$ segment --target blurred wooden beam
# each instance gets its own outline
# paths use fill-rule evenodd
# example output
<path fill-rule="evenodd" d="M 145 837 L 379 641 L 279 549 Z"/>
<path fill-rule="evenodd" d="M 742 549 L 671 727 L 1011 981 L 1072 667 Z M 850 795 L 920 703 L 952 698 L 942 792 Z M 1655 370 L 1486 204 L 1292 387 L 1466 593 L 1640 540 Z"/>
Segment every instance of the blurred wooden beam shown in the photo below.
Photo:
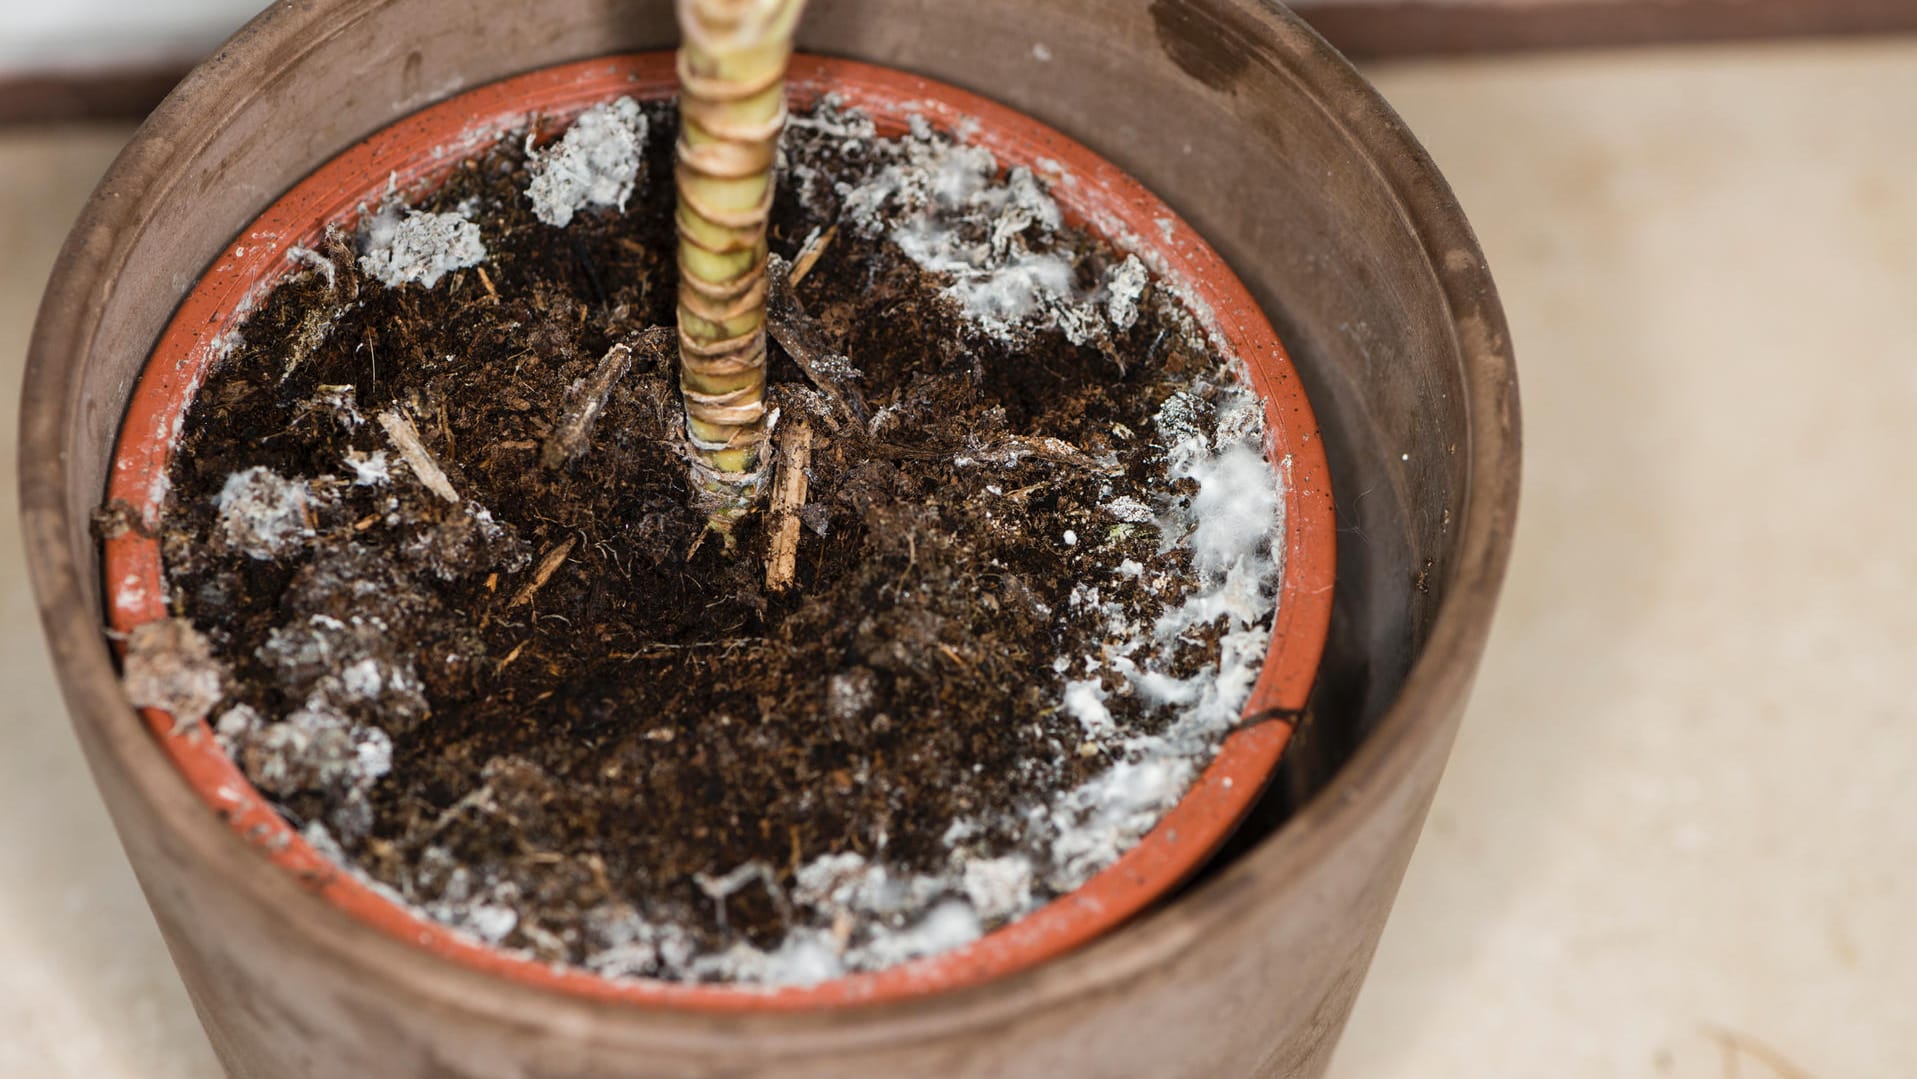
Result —
<path fill-rule="evenodd" d="M 1917 33 L 1917 0 L 1292 0 L 1292 6 L 1343 52 L 1360 59 L 1738 40 L 1806 36 L 1846 36 L 1897 32 Z M 50 73 L 0 74 L 0 127 L 85 122 L 128 122 L 141 120 L 193 65 L 184 59 L 116 68 Z"/>
<path fill-rule="evenodd" d="M 11 74 L 0 71 L 0 127 L 142 120 L 197 61 L 185 60 L 72 71 Z"/>
<path fill-rule="evenodd" d="M 1354 58 L 1401 57 L 1744 40 L 1769 38 L 1917 32 L 1917 0 L 1292 0 L 1292 7 L 1337 47 Z"/>

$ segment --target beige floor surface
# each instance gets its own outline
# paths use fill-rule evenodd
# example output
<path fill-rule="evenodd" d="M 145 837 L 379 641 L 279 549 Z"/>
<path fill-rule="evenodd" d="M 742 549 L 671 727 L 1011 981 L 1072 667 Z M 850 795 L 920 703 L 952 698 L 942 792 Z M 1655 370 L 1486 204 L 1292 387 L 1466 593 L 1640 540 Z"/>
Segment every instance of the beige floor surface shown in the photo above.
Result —
<path fill-rule="evenodd" d="M 1917 1075 L 1917 798 L 1917 708 L 1906 680 L 1917 639 L 1917 120 L 1917 42 L 1623 53 L 1378 68 L 1372 73 L 1449 174 L 1480 232 L 1507 301 L 1526 387 L 1527 501 L 1507 602 L 1465 731 L 1334 1071 L 1336 1079 L 1620 1078 L 1863 1079 Z M 0 576 L 7 746 L 0 763 L 0 1076 L 57 1079 L 202 1079 L 215 1069 L 64 726 L 20 564 L 12 485 L 17 384 L 34 305 L 63 231 L 125 132 L 0 136 Z"/>

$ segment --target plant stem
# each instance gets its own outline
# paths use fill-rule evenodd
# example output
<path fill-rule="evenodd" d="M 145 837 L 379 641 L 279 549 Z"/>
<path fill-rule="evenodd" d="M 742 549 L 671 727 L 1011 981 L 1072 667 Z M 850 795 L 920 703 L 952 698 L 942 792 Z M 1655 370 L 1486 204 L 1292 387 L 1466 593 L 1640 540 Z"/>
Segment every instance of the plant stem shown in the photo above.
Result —
<path fill-rule="evenodd" d="M 749 511 L 762 483 L 766 411 L 766 224 L 774 193 L 773 170 L 786 115 L 784 84 L 794 29 L 805 0 L 677 0 L 680 34 L 681 127 L 676 162 L 680 278 L 678 311 L 681 383 L 695 483 L 707 505 L 710 527 L 731 543 L 731 527 Z"/>

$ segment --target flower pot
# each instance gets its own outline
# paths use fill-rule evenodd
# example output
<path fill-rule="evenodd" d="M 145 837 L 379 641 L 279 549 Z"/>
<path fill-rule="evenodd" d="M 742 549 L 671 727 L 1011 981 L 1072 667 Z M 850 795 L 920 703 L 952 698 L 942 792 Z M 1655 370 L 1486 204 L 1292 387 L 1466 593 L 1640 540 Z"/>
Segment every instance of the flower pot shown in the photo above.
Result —
<path fill-rule="evenodd" d="M 804 30 L 804 48 L 892 65 L 972 88 L 1066 130 L 1140 179 L 1216 244 L 1289 343 L 1317 412 L 1339 502 L 1340 552 L 1331 633 L 1306 729 L 1266 810 L 1300 808 L 1281 829 L 1243 834 L 1229 862 L 1152 915 L 1057 959 L 961 990 L 846 1009 L 721 1014 L 606 1000 L 446 961 L 326 902 L 230 834 L 126 705 L 99 629 L 101 583 L 86 520 L 105 494 L 116 432 L 143 362 L 202 269 L 247 240 L 238 232 L 321 162 L 424 104 L 515 72 L 674 39 L 666 3 L 501 2 L 484 13 L 444 0 L 324 0 L 267 14 L 180 87 L 115 165 L 69 242 L 36 330 L 23 419 L 22 520 L 49 636 L 77 729 L 140 879 L 220 1056 L 233 1074 L 516 1076 L 949 1074 L 1317 1075 L 1349 1009 L 1442 766 L 1483 642 L 1507 551 L 1516 490 L 1516 389 L 1500 311 L 1468 229 L 1430 165 L 1370 89 L 1293 18 L 1251 0 L 943 4 L 820 0 Z"/>
<path fill-rule="evenodd" d="M 873 118 L 881 135 L 900 136 L 916 116 L 940 130 L 967 129 L 969 144 L 989 149 L 1004 167 L 1025 166 L 1050 177 L 1066 217 L 1134 249 L 1209 322 L 1208 331 L 1242 362 L 1251 387 L 1263 399 L 1270 458 L 1283 464 L 1284 550 L 1271 645 L 1237 728 L 1187 794 L 1131 850 L 1075 891 L 975 942 L 906 964 L 811 985 L 775 988 L 608 978 L 500 950 L 409 911 L 321 854 L 263 798 L 217 741 L 160 709 L 144 709 L 147 725 L 200 798 L 245 842 L 329 902 L 387 934 L 469 967 L 524 984 L 601 1000 L 729 1012 L 806 1009 L 901 1000 L 979 984 L 1035 965 L 1103 935 L 1182 882 L 1222 845 L 1264 789 L 1308 697 L 1323 649 L 1334 576 L 1334 530 L 1323 443 L 1297 374 L 1264 316 L 1216 254 L 1167 207 L 1115 168 L 1051 129 L 955 88 L 871 65 L 801 55 L 793 60 L 787 91 L 799 110 L 828 94 Z M 678 91 L 674 52 L 660 51 L 557 65 L 458 95 L 371 136 L 308 176 L 248 225 L 188 294 L 161 337 L 132 395 L 111 466 L 107 497 L 149 526 L 159 523 L 172 461 L 194 395 L 253 303 L 301 268 L 288 251 L 318 246 L 330 225 L 351 231 L 393 183 L 405 190 L 434 186 L 461 159 L 537 119 L 548 128 L 622 94 L 643 102 L 669 99 Z M 122 635 L 168 616 L 159 538 L 139 527 L 106 538 L 103 559 L 110 627 Z"/>

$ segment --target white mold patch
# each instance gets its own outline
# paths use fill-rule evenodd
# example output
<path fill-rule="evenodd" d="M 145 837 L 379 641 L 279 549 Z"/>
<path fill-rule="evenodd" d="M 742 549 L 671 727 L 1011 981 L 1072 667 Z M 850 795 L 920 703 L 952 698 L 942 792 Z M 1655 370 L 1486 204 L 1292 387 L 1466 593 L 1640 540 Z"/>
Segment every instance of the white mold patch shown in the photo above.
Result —
<path fill-rule="evenodd" d="M 257 466 L 230 474 L 216 502 L 220 538 L 230 547 L 258 560 L 270 560 L 289 554 L 313 538 L 311 519 L 315 505 L 310 487 L 304 480 L 290 480 L 265 467 Z"/>
<path fill-rule="evenodd" d="M 436 213 L 403 210 L 390 203 L 373 218 L 362 243 L 359 269 L 391 289 L 410 283 L 431 289 L 448 273 L 480 264 L 489 257 L 478 226 L 458 212 Z"/>
<path fill-rule="evenodd" d="M 555 227 L 568 226 L 577 212 L 592 207 L 624 209 L 639 180 L 644 164 L 644 152 L 648 135 L 648 120 L 631 97 L 625 97 L 596 106 L 582 113 L 557 144 L 531 155 L 530 167 L 533 177 L 526 191 L 537 219 Z"/>

